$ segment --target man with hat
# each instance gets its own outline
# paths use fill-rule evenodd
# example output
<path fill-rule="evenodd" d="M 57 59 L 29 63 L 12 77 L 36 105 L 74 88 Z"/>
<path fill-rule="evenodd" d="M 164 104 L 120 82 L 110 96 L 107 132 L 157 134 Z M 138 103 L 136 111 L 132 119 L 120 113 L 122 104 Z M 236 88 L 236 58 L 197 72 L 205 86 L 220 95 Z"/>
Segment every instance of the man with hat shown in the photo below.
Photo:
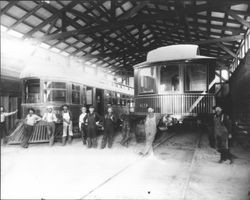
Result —
<path fill-rule="evenodd" d="M 108 147 L 111 148 L 112 146 L 114 134 L 114 128 L 115 124 L 117 121 L 117 119 L 113 112 L 113 110 L 111 106 L 110 108 L 109 106 L 108 111 L 104 118 L 104 133 L 102 141 L 102 145 L 101 146 L 102 149 L 105 148 L 107 143 L 108 143 Z"/>
<path fill-rule="evenodd" d="M 232 129 L 232 125 L 231 120 L 230 120 L 228 115 L 224 114 L 222 109 L 220 106 L 216 106 L 215 108 L 215 112 L 213 120 L 214 127 L 213 125 L 214 130 L 215 144 L 215 146 L 220 154 L 221 154 L 220 161 L 219 160 L 220 163 L 224 161 L 229 160 L 231 164 L 233 161 L 234 156 L 231 153 L 229 149 L 229 143 L 228 145 L 229 138 L 233 137 L 232 136 L 231 134 Z"/>
<path fill-rule="evenodd" d="M 57 118 L 54 112 L 53 113 L 53 108 L 52 106 L 48 106 L 47 108 L 47 112 L 44 113 L 42 120 L 45 120 L 43 121 L 47 122 L 47 132 L 49 136 L 50 140 L 50 141 L 49 143 L 51 147 L 54 143 L 55 131 L 55 123 L 57 120 Z"/>
<path fill-rule="evenodd" d="M 85 120 L 87 125 L 87 146 L 89 149 L 92 145 L 95 149 L 97 146 L 97 125 L 99 125 L 102 120 L 102 118 L 98 113 L 94 112 L 94 108 L 95 107 L 91 106 L 89 108 L 89 113 L 87 115 Z"/>
<path fill-rule="evenodd" d="M 63 147 L 66 143 L 66 139 L 67 135 L 68 132 L 68 141 L 71 145 L 73 135 L 72 126 L 72 115 L 70 111 L 69 110 L 67 105 L 63 105 L 62 108 L 63 109 L 61 115 L 62 115 L 63 125 L 63 130 L 62 143 Z"/>
<path fill-rule="evenodd" d="M 148 110 L 148 113 L 145 120 L 145 125 L 146 143 L 143 152 L 138 153 L 141 155 L 148 155 L 153 154 L 153 142 L 155 138 L 157 131 L 157 126 L 160 120 L 161 116 L 158 114 L 154 113 L 154 108 L 150 106 L 149 106 L 147 110 Z"/>

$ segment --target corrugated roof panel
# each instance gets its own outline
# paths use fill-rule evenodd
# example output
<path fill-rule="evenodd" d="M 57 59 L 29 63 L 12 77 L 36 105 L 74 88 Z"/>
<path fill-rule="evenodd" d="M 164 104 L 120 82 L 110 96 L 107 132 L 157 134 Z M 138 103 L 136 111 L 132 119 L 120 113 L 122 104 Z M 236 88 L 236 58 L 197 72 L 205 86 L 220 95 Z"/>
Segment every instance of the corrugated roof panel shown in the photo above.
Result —
<path fill-rule="evenodd" d="M 20 8 L 16 6 L 12 6 L 7 12 L 7 14 L 8 14 L 14 17 L 19 18 L 23 17 L 26 13 L 27 15 L 27 12 L 22 9 L 20 9 Z"/>
<path fill-rule="evenodd" d="M 15 27 L 15 31 L 16 30 L 20 32 L 25 34 L 26 33 L 33 29 L 32 27 L 22 23 L 18 25 Z"/>
<path fill-rule="evenodd" d="M 238 28 L 242 25 L 234 23 L 229 23 L 229 21 L 226 25 L 226 26 L 236 28 Z"/>
<path fill-rule="evenodd" d="M 36 10 L 36 14 L 42 18 L 46 19 L 52 16 L 52 13 L 47 10 L 43 8 L 40 8 L 37 12 Z"/>
<path fill-rule="evenodd" d="M 211 14 L 212 17 L 224 18 L 225 17 L 225 13 L 221 12 L 214 12 L 214 10 Z"/>
<path fill-rule="evenodd" d="M 25 21 L 29 23 L 30 24 L 35 27 L 36 26 L 43 22 L 43 21 L 36 17 L 32 15 L 25 20 Z"/>
<path fill-rule="evenodd" d="M 1 16 L 1 25 L 7 26 L 8 27 L 12 25 L 16 22 L 16 19 L 13 18 L 6 15 L 2 15 L 4 16 Z"/>
<path fill-rule="evenodd" d="M 80 48 L 84 46 L 84 43 L 80 42 L 78 42 L 78 43 L 74 45 L 79 48 Z"/>
<path fill-rule="evenodd" d="M 86 7 L 85 9 L 81 4 L 76 4 L 78 5 L 75 5 L 73 9 L 77 10 L 78 11 L 82 12 L 86 11 Z"/>
<path fill-rule="evenodd" d="M 116 10 L 116 16 L 121 16 L 119 15 L 123 14 L 123 12 L 119 6 Z"/>
<path fill-rule="evenodd" d="M 0 8 L 2 9 L 9 3 L 7 1 L 0 1 Z"/>
<path fill-rule="evenodd" d="M 111 2 L 109 1 L 105 1 L 102 5 L 108 10 L 110 10 L 111 6 Z"/>
<path fill-rule="evenodd" d="M 133 4 L 129 1 L 125 2 L 122 6 L 122 8 L 126 11 L 132 8 L 133 6 Z"/>
<path fill-rule="evenodd" d="M 71 44 L 77 41 L 75 38 L 71 37 L 65 40 L 65 41 Z"/>
<path fill-rule="evenodd" d="M 248 4 L 239 4 L 237 5 L 231 6 L 231 9 L 241 11 L 247 11 L 248 7 Z"/>
<path fill-rule="evenodd" d="M 63 42 L 60 43 L 55 46 L 60 49 L 63 49 L 67 47 L 69 45 Z"/>
<path fill-rule="evenodd" d="M 36 32 L 31 36 L 39 38 L 40 37 L 44 36 L 44 33 L 40 31 L 38 31 Z"/>
<path fill-rule="evenodd" d="M 54 1 L 50 1 L 50 5 L 51 5 L 57 9 L 62 9 L 64 7 L 58 3 L 57 2 L 53 0 Z"/>
<path fill-rule="evenodd" d="M 28 10 L 30 10 L 34 9 L 37 5 L 38 4 L 33 1 L 18 1 L 18 5 L 19 5 L 24 8 Z"/>
<path fill-rule="evenodd" d="M 213 25 L 221 25 L 219 26 L 223 25 L 223 22 L 217 21 L 212 20 L 211 23 Z"/>

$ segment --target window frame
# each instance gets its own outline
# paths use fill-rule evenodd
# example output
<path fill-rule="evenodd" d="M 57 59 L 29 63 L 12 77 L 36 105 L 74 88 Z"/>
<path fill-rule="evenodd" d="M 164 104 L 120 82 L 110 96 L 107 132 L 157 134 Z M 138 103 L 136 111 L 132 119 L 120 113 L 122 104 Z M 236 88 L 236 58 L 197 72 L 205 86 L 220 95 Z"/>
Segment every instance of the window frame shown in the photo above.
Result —
<path fill-rule="evenodd" d="M 209 64 L 207 63 L 193 62 L 189 62 L 191 63 L 185 63 L 184 70 L 184 88 L 183 88 L 185 93 L 200 93 L 205 91 L 206 93 L 208 92 L 209 74 Z M 202 65 L 206 66 L 206 89 L 204 90 L 187 90 L 187 74 L 188 76 L 187 71 L 188 65 Z"/>
<path fill-rule="evenodd" d="M 71 93 L 71 103 L 76 105 L 80 105 L 82 103 L 81 98 L 81 90 L 82 88 L 80 84 L 75 83 L 71 83 L 70 85 L 71 87 L 71 91 L 70 89 Z M 79 102 L 73 102 L 73 93 L 76 92 L 77 92 L 79 96 Z M 75 86 L 75 89 L 73 89 L 73 86 Z M 76 89 L 77 88 L 79 89 Z"/>
<path fill-rule="evenodd" d="M 45 99 L 43 99 L 45 103 L 49 102 L 48 103 L 54 102 L 59 103 L 67 103 L 68 101 L 68 92 L 67 83 L 63 81 L 48 80 L 44 80 L 43 83 L 43 98 Z M 47 95 L 48 91 L 65 91 L 65 101 L 51 100 L 49 100 Z M 65 84 L 65 88 L 52 88 L 54 87 L 48 88 L 46 85 L 47 82 L 63 83 Z"/>
<path fill-rule="evenodd" d="M 163 63 L 159 65 L 158 66 L 157 75 L 158 73 L 157 87 L 158 85 L 158 94 L 175 94 L 182 93 L 183 91 L 183 80 L 182 82 L 183 78 L 182 72 L 183 64 L 181 63 L 170 62 L 168 63 Z M 177 69 L 178 67 L 179 83 L 179 90 L 175 91 L 162 91 L 160 90 L 161 80 L 161 69 L 163 66 L 167 66 L 170 65 L 176 65 Z"/>
<path fill-rule="evenodd" d="M 41 79 L 37 78 L 26 78 L 28 79 L 24 79 L 23 82 L 23 102 L 27 103 L 25 104 L 40 103 L 42 100 L 41 90 L 42 88 Z M 39 84 L 39 93 L 37 93 L 39 98 L 37 102 L 32 102 L 28 101 L 29 92 L 26 92 L 26 85 L 28 81 L 32 81 L 30 80 L 38 80 Z"/>
<path fill-rule="evenodd" d="M 158 83 L 158 75 L 157 70 L 158 72 L 157 67 L 157 65 L 151 65 L 153 66 L 148 65 L 146 66 L 144 66 L 140 68 L 138 68 L 138 78 L 137 82 L 138 86 L 138 95 L 156 94 L 158 93 L 157 87 Z M 144 69 L 150 68 L 151 67 L 155 68 L 152 70 L 154 70 L 155 78 L 154 76 L 155 84 L 155 85 L 152 92 L 142 92 L 141 89 L 141 80 L 142 76 L 140 75 L 140 71 Z"/>

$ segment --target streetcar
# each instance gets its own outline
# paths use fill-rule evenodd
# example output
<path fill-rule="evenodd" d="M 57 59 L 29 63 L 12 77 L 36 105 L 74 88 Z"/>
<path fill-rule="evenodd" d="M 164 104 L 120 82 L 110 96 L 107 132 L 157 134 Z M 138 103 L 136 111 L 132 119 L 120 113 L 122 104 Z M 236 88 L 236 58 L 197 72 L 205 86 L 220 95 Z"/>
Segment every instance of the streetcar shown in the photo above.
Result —
<path fill-rule="evenodd" d="M 133 88 L 108 80 L 105 77 L 101 78 L 94 74 L 90 75 L 84 71 L 83 68 L 64 67 L 44 61 L 36 64 L 28 63 L 24 70 L 21 72 L 20 76 L 22 88 L 22 93 L 21 114 L 23 119 L 28 113 L 28 109 L 32 107 L 37 115 L 41 116 L 45 113 L 48 106 L 53 106 L 53 109 L 58 118 L 56 133 L 57 138 L 60 138 L 62 131 L 62 123 L 60 120 L 61 107 L 66 104 L 72 113 L 73 131 L 74 136 L 79 135 L 78 124 L 78 119 L 81 112 L 81 107 L 86 105 L 87 109 L 91 105 L 95 107 L 96 112 L 103 116 L 109 106 L 112 106 L 115 114 L 119 117 L 122 113 L 126 113 L 134 107 L 133 98 Z M 47 142 L 48 138 L 45 127 L 41 121 L 36 126 L 30 142 L 32 143 L 41 142 Z M 14 137 L 11 137 L 10 143 L 21 143 L 22 128 L 17 127 L 17 128 L 11 135 Z"/>
<path fill-rule="evenodd" d="M 199 49 L 197 45 L 186 45 L 172 45 L 158 48 L 149 52 L 145 61 L 134 66 L 134 70 L 135 112 L 138 116 L 146 116 L 147 108 L 149 106 L 153 107 L 156 113 L 170 116 L 180 122 L 186 119 L 198 119 L 205 120 L 212 112 L 212 108 L 215 104 L 215 97 L 213 85 L 215 78 L 215 64 L 216 58 L 199 55 Z"/>

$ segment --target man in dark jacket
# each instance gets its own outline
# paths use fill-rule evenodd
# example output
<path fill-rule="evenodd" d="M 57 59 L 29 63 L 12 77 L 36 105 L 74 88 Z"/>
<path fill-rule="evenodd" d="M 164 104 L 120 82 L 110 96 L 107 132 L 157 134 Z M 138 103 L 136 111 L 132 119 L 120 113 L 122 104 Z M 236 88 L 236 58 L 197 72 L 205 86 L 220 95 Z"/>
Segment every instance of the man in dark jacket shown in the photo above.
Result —
<path fill-rule="evenodd" d="M 102 147 L 102 149 L 106 147 L 107 141 L 108 143 L 108 147 L 111 148 L 112 146 L 113 139 L 114 135 L 114 128 L 115 124 L 117 121 L 117 119 L 113 113 L 112 107 L 109 107 L 108 109 L 108 113 L 105 115 L 104 120 L 104 133 L 102 141 L 101 149 Z"/>
<path fill-rule="evenodd" d="M 97 125 L 99 125 L 102 120 L 102 118 L 98 113 L 94 112 L 94 107 L 92 106 L 90 106 L 88 115 L 86 115 L 86 119 L 85 119 L 87 127 L 87 145 L 89 149 L 92 145 L 95 149 L 97 146 Z"/>
<path fill-rule="evenodd" d="M 231 121 L 228 116 L 224 114 L 221 107 L 217 106 L 215 109 L 215 113 L 213 121 L 214 123 L 214 130 L 215 142 L 215 146 L 220 154 L 221 154 L 220 159 L 220 163 L 229 159 L 231 164 L 233 161 L 233 157 L 234 157 L 231 153 L 229 149 L 229 145 L 228 143 L 231 136 L 231 130 L 232 124 L 231 126 Z"/>

